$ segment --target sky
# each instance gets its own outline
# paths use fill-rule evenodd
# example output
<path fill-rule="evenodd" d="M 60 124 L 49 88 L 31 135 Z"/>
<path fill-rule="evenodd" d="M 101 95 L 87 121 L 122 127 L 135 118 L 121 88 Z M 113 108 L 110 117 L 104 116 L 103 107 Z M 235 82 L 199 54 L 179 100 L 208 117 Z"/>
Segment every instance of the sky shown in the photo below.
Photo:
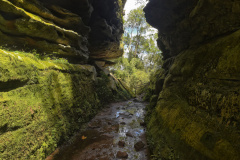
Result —
<path fill-rule="evenodd" d="M 140 4 L 136 4 L 136 0 L 127 0 L 127 1 L 124 8 L 125 12 L 124 18 L 126 21 L 128 13 L 132 10 L 137 8 L 141 5 Z M 147 35 L 152 34 L 157 32 L 157 30 L 153 28 L 152 29 L 151 27 L 152 31 L 149 31 L 145 34 Z M 125 47 L 125 53 L 129 53 L 128 52 Z M 124 57 L 127 57 L 127 54 L 124 54 Z"/>
<path fill-rule="evenodd" d="M 141 5 L 140 4 L 136 4 L 137 0 L 127 0 L 127 1 L 124 8 L 125 12 L 124 18 L 126 21 L 128 13 L 132 10 L 137 8 Z M 151 27 L 152 33 L 151 31 L 147 32 L 147 35 L 150 34 L 156 33 L 158 31 L 156 29 L 152 28 Z"/>
<path fill-rule="evenodd" d="M 127 1 L 124 8 L 125 12 L 125 17 L 124 15 L 125 20 L 127 15 L 131 10 L 135 9 L 141 5 L 137 4 L 139 5 L 136 5 L 136 0 L 127 0 Z"/>

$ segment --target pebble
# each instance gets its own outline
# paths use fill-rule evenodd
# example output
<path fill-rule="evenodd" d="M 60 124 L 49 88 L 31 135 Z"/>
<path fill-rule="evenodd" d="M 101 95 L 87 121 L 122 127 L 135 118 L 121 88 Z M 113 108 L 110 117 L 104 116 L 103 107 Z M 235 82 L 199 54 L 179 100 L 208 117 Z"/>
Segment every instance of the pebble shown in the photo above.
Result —
<path fill-rule="evenodd" d="M 140 122 L 141 127 L 142 126 L 146 126 L 146 123 L 144 122 Z"/>
<path fill-rule="evenodd" d="M 128 158 L 128 154 L 125 152 L 118 151 L 117 154 L 117 158 Z"/>
<path fill-rule="evenodd" d="M 133 137 L 132 133 L 128 132 L 127 131 L 126 136 L 131 137 Z"/>
<path fill-rule="evenodd" d="M 142 150 L 144 147 L 145 146 L 143 142 L 142 141 L 138 141 L 134 146 L 135 150 L 138 151 Z"/>
<path fill-rule="evenodd" d="M 120 147 L 124 147 L 125 146 L 125 142 L 123 141 L 119 141 L 118 144 Z"/>

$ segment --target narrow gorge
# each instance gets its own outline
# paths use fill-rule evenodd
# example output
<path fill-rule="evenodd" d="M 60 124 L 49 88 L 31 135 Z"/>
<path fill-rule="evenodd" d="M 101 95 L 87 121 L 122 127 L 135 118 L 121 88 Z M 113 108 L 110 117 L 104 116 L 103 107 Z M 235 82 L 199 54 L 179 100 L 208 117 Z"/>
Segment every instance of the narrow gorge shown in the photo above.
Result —
<path fill-rule="evenodd" d="M 112 102 L 128 100 L 135 96 L 129 88 L 122 80 L 115 77 L 107 68 L 115 64 L 114 59 L 122 56 L 124 47 L 122 43 L 124 7 L 126 0 L 0 0 L 0 160 L 25 159 L 39 160 L 44 159 L 66 142 L 88 122 L 108 104 Z M 240 45 L 240 0 L 149 0 L 144 9 L 147 22 L 158 30 L 158 37 L 157 44 L 163 55 L 163 64 L 156 72 L 146 87 L 145 99 L 150 102 L 146 109 L 145 121 L 148 147 L 153 160 L 236 160 L 240 159 Z M 138 107 L 138 102 L 134 103 Z"/>

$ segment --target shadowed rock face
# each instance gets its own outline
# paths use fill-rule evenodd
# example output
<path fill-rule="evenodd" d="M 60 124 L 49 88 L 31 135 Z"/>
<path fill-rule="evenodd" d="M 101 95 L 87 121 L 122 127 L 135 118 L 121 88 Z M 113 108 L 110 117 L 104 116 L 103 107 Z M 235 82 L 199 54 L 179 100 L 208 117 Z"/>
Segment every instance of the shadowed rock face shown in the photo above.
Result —
<path fill-rule="evenodd" d="M 38 0 L 41 2 L 47 4 L 56 5 L 68 10 L 80 16 L 86 25 L 89 21 L 92 13 L 94 9 L 93 8 L 91 4 L 92 0 L 71 0 L 70 4 L 68 0 L 50 0 L 52 1 L 46 0 Z"/>
<path fill-rule="evenodd" d="M 90 0 L 92 1 L 84 0 L 79 1 L 75 0 L 70 3 L 66 0 L 58 1 L 57 0 L 51 1 L 42 0 L 43 3 L 57 5 L 69 10 L 74 13 L 79 15 L 82 19 L 85 24 L 91 28 L 89 36 L 89 43 L 90 57 L 94 59 L 113 59 L 121 56 L 123 52 L 119 47 L 121 36 L 123 32 L 122 23 L 122 11 L 125 1 L 120 3 L 116 0 L 112 1 L 113 0 Z M 88 32 L 83 31 L 87 34 Z"/>
<path fill-rule="evenodd" d="M 183 0 L 178 1 L 174 0 L 167 1 L 163 0 L 158 1 L 156 0 L 151 0 L 145 9 L 147 21 L 153 26 L 159 29 L 159 46 L 161 50 L 165 51 L 165 59 L 177 55 L 181 51 L 191 46 L 211 39 L 217 36 L 231 32 L 236 31 L 239 27 L 240 23 L 238 17 L 240 13 L 238 1 L 222 1 L 214 0 L 216 1 L 204 0 L 195 0 L 191 1 Z"/>
<path fill-rule="evenodd" d="M 90 53 L 91 51 L 90 57 L 96 59 L 111 59 L 122 56 L 123 51 L 119 48 L 121 37 L 123 33 L 122 20 L 121 22 L 122 15 L 121 13 L 123 8 L 120 6 L 117 0 L 114 1 L 110 0 L 94 0 L 92 4 L 94 8 L 91 19 L 90 18 L 89 26 L 91 26 L 91 31 L 89 36 L 90 46 Z"/>
<path fill-rule="evenodd" d="M 8 48 L 30 50 L 35 49 L 40 52 L 48 54 L 54 54 L 59 57 L 63 57 L 74 60 L 74 63 L 86 63 L 89 58 L 98 59 L 102 60 L 116 58 L 122 55 L 122 51 L 119 47 L 120 43 L 120 39 L 123 32 L 122 27 L 122 15 L 124 3 L 122 1 L 114 0 L 106 0 L 102 1 L 96 0 L 79 0 L 81 1 L 74 0 L 70 2 L 65 0 L 56 1 L 58 0 L 49 1 L 43 0 L 39 1 L 35 0 L 34 1 L 28 0 L 1 0 L 0 15 L 0 34 L 2 38 L 0 41 L 0 46 L 8 45 Z"/>
<path fill-rule="evenodd" d="M 153 139 L 153 154 L 158 155 L 160 152 L 161 158 L 198 159 L 239 159 L 240 137 L 239 133 L 240 125 L 240 73 L 240 67 L 238 62 L 240 59 L 240 33 L 239 29 L 240 25 L 240 2 L 236 0 L 231 1 L 211 0 L 195 0 L 191 1 L 183 0 L 151 0 L 144 10 L 148 22 L 159 30 L 158 46 L 163 52 L 165 62 L 163 66 L 165 71 L 161 78 L 165 77 L 161 92 L 158 96 L 157 104 L 152 114 L 148 123 L 149 133 L 149 137 Z"/>

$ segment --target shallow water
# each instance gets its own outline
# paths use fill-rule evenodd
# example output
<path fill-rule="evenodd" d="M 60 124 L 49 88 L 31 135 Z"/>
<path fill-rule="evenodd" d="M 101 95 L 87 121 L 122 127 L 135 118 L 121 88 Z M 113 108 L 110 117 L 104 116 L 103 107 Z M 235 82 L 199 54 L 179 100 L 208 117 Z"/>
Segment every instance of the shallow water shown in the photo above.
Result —
<path fill-rule="evenodd" d="M 144 119 L 145 112 L 144 108 L 145 108 L 146 103 L 141 102 L 134 100 L 131 100 L 123 102 L 113 103 L 109 105 L 97 114 L 88 124 L 86 130 L 74 136 L 71 141 L 59 148 L 49 156 L 46 160 L 110 160 L 125 159 L 123 158 L 119 158 L 116 156 L 118 151 L 126 152 L 129 160 L 148 160 L 148 153 L 146 141 L 145 136 L 145 128 L 141 125 Z M 141 141 L 146 145 L 139 151 L 135 151 L 134 144 Z M 125 141 L 125 146 L 123 147 L 119 146 L 118 143 L 120 141 Z"/>

